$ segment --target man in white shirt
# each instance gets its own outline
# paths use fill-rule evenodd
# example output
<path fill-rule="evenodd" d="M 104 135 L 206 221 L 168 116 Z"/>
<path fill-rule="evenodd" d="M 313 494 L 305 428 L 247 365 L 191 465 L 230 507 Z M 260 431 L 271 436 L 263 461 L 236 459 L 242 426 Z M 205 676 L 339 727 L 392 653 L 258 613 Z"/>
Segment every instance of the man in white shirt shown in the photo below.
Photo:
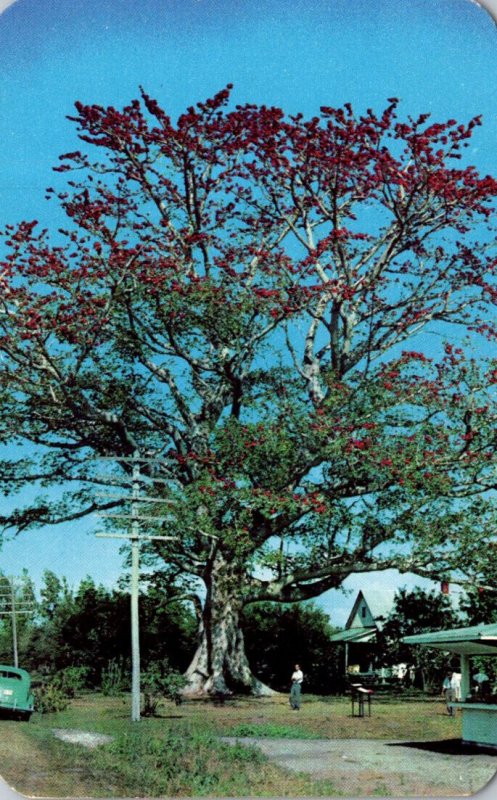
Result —
<path fill-rule="evenodd" d="M 453 694 L 453 699 L 456 701 L 461 701 L 461 687 L 462 677 L 461 673 L 453 672 L 451 679 L 451 687 Z"/>
<path fill-rule="evenodd" d="M 300 668 L 299 664 L 296 664 L 292 675 L 291 680 L 290 703 L 292 710 L 300 710 L 301 688 L 303 680 L 303 673 Z"/>
<path fill-rule="evenodd" d="M 451 704 L 454 699 L 455 699 L 453 690 L 452 681 L 452 672 L 447 672 L 443 682 L 442 689 L 442 693 L 445 698 L 448 716 L 454 716 L 454 710 Z"/>

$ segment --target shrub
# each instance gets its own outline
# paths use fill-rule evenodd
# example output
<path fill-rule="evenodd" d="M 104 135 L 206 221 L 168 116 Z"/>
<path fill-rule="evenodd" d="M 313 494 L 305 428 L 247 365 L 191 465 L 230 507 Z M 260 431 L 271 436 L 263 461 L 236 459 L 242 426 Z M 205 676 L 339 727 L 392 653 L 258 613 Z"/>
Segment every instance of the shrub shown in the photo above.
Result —
<path fill-rule="evenodd" d="M 62 670 L 55 675 L 52 682 L 54 686 L 58 687 L 66 696 L 72 698 L 87 685 L 88 676 L 90 671 L 88 667 L 78 666 L 71 666 Z"/>
<path fill-rule="evenodd" d="M 178 705 L 181 701 L 181 690 L 186 684 L 186 679 L 178 672 L 170 668 L 167 660 L 160 662 L 152 662 L 146 671 L 141 675 L 141 684 L 144 697 L 144 701 L 143 716 L 154 716 L 157 711 L 158 704 L 164 697 L 173 701 Z"/>
<path fill-rule="evenodd" d="M 47 683 L 33 690 L 35 701 L 35 710 L 42 714 L 47 713 L 52 713 L 65 710 L 69 704 L 69 698 L 65 692 L 58 686 L 54 683 Z"/>
<path fill-rule="evenodd" d="M 101 689 L 103 694 L 107 696 L 116 696 L 125 690 L 127 683 L 122 662 L 115 659 L 111 659 L 102 671 L 101 676 Z"/>

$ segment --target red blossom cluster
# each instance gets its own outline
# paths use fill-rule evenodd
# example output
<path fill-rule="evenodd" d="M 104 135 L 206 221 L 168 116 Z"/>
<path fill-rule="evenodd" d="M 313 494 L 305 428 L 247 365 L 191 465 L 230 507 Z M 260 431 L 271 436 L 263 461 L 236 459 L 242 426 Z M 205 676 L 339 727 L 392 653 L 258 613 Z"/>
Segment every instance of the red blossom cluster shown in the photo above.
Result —
<path fill-rule="evenodd" d="M 195 280 L 216 275 L 224 281 L 228 277 L 239 290 L 252 293 L 252 301 L 275 322 L 299 313 L 326 292 L 332 302 L 365 306 L 373 297 L 380 305 L 386 302 L 388 283 L 378 295 L 383 278 L 357 273 L 353 262 L 369 265 L 364 255 L 375 233 L 357 229 L 355 206 L 374 201 L 393 217 L 392 237 L 402 237 L 400 251 L 426 255 L 425 238 L 431 220 L 436 220 L 436 228 L 464 229 L 475 216 L 488 217 L 497 188 L 491 177 L 480 178 L 474 169 L 449 167 L 480 122 L 479 117 L 462 126 L 454 121 L 428 124 L 428 115 L 397 122 L 398 101 L 393 97 L 381 116 L 370 110 L 358 118 L 349 103 L 342 110 L 323 106 L 320 115 L 306 121 L 300 114 L 286 119 L 281 109 L 247 104 L 226 112 L 232 88 L 231 84 L 210 99 L 191 108 L 174 123 L 147 93 L 121 110 L 77 103 L 75 117 L 82 141 L 107 152 L 107 162 L 92 165 L 87 154 L 79 150 L 64 154 L 60 170 L 82 169 L 92 178 L 92 170 L 115 177 L 114 187 L 102 182 L 74 184 L 74 194 L 60 193 L 67 215 L 98 238 L 92 249 L 116 269 L 136 270 L 138 280 L 156 297 L 164 291 L 186 295 L 194 291 Z M 481 287 L 494 301 L 492 283 L 482 278 L 482 261 L 461 241 L 456 258 L 439 248 L 437 258 L 448 261 L 459 292 L 469 285 Z M 430 304 L 404 308 L 396 330 L 404 330 L 441 312 L 442 293 L 433 292 Z M 307 252 L 301 259 L 289 258 L 276 241 L 288 225 L 288 234 L 297 232 Z M 117 242 L 113 226 L 117 219 L 127 230 L 134 245 Z M 141 211 L 144 202 L 159 213 L 155 222 Z M 271 278 L 267 283 L 254 282 L 252 269 Z M 406 260 L 398 268 L 406 274 L 416 268 Z M 308 231 L 322 227 L 323 232 L 308 238 Z M 321 278 L 318 283 L 307 280 L 313 273 Z M 433 287 L 433 271 L 425 277 Z"/>
<path fill-rule="evenodd" d="M 373 357 L 382 356 L 376 380 L 388 403 L 445 397 L 446 371 L 464 368 L 462 352 L 448 345 L 440 366 L 419 349 L 405 349 L 395 362 L 384 356 L 429 322 L 457 322 L 490 338 L 497 332 L 486 310 L 497 302 L 496 259 L 473 242 L 467 232 L 480 221 L 486 225 L 497 195 L 497 181 L 459 163 L 463 149 L 481 121 L 433 123 L 426 114 L 399 122 L 397 98 L 390 98 L 384 112 L 356 114 L 350 104 L 338 109 L 325 106 L 310 120 L 298 114 L 287 118 L 281 109 L 250 104 L 230 108 L 231 84 L 211 98 L 188 109 L 175 123 L 146 92 L 122 109 L 77 103 L 74 117 L 83 146 L 62 156 L 57 170 L 72 174 L 65 191 L 48 190 L 48 196 L 58 198 L 71 222 L 58 234 L 63 243 L 53 247 L 34 221 L 6 229 L 7 254 L 1 265 L 3 296 L 23 312 L 17 332 L 25 348 L 54 340 L 92 353 L 114 341 L 145 369 L 166 355 L 183 364 L 190 377 L 188 388 L 215 383 L 220 402 L 205 403 L 213 417 L 227 408 L 229 392 L 240 387 L 259 346 L 279 329 L 291 342 L 292 324 L 307 325 L 302 348 L 288 348 L 310 399 L 309 429 L 324 440 L 342 438 L 347 454 L 371 453 L 376 447 L 371 427 L 343 422 L 324 408 L 323 398 L 340 390 L 340 379 Z M 250 429 L 241 437 L 246 453 L 265 444 L 264 434 Z M 175 455 L 181 467 L 200 458 L 188 445 Z M 377 224 L 361 209 L 377 208 Z M 383 454 L 380 466 L 389 468 L 391 459 Z M 335 376 L 335 387 L 327 383 L 330 368 Z M 454 404 L 461 393 L 453 385 Z M 487 381 L 497 382 L 491 369 Z"/>

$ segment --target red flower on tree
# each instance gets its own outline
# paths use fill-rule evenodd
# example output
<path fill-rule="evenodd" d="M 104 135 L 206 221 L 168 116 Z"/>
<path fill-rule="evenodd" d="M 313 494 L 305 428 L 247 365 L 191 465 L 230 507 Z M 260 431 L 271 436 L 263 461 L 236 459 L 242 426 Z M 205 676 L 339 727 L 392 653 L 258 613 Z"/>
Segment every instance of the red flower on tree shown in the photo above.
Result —
<path fill-rule="evenodd" d="M 100 480 L 89 453 L 115 457 L 115 479 L 129 473 L 129 458 L 137 449 L 158 456 L 149 476 L 164 481 L 170 525 L 179 538 L 154 553 L 174 569 L 206 584 L 199 648 L 188 671 L 191 692 L 223 686 L 264 693 L 245 657 L 239 619 L 245 605 L 262 600 L 297 602 L 338 586 L 350 573 L 392 568 L 437 578 L 456 568 L 475 575 L 480 567 L 471 554 L 484 551 L 496 515 L 484 492 L 495 484 L 495 363 L 478 364 L 452 343 L 439 356 L 428 351 L 423 334 L 435 330 L 452 342 L 451 325 L 476 338 L 496 339 L 497 257 L 488 233 L 497 194 L 497 181 L 462 162 L 463 149 L 481 121 L 433 123 L 427 115 L 399 120 L 398 100 L 391 98 L 382 113 L 324 106 L 316 117 L 286 116 L 281 109 L 249 104 L 230 107 L 231 85 L 182 114 L 176 122 L 146 92 L 122 109 L 77 103 L 73 118 L 82 146 L 61 156 L 57 171 L 70 178 L 65 191 L 48 190 L 47 197 L 58 199 L 69 220 L 54 244 L 35 221 L 6 227 L 0 273 L 0 437 L 29 448 L 30 463 L 16 456 L 1 465 L 0 478 L 6 491 L 69 481 L 76 489 L 59 502 L 40 504 L 3 515 L 2 523 L 19 529 L 82 517 L 97 506 L 93 489 Z"/>

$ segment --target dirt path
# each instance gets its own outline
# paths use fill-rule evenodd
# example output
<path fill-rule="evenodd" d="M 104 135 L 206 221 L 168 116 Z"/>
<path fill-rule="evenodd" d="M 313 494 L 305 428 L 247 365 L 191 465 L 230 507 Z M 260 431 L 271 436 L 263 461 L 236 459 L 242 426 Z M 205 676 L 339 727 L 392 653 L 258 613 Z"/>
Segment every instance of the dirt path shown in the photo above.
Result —
<path fill-rule="evenodd" d="M 245 743 L 255 745 L 278 765 L 290 770 L 309 773 L 316 778 L 331 778 L 338 790 L 352 797 L 381 795 L 398 797 L 427 796 L 465 796 L 474 794 L 485 786 L 497 773 L 497 754 L 475 752 L 461 746 L 458 740 L 448 743 L 412 743 L 378 740 L 317 740 L 232 737 L 224 741 Z"/>
<path fill-rule="evenodd" d="M 73 794 L 85 796 L 87 787 L 85 782 L 81 780 L 82 771 L 62 765 L 54 772 L 54 761 L 47 761 L 46 751 L 42 744 L 36 742 L 25 735 L 23 723 L 6 723 L 2 730 L 2 736 L 0 740 L 0 763 L 5 769 L 5 764 L 9 763 L 9 768 L 3 773 L 9 776 L 8 783 L 13 786 L 20 786 L 24 794 L 30 796 L 44 796 L 47 777 L 50 777 L 53 796 L 66 797 Z M 29 769 L 25 769 L 28 763 Z M 3 800 L 3 793 L 0 796 Z"/>

